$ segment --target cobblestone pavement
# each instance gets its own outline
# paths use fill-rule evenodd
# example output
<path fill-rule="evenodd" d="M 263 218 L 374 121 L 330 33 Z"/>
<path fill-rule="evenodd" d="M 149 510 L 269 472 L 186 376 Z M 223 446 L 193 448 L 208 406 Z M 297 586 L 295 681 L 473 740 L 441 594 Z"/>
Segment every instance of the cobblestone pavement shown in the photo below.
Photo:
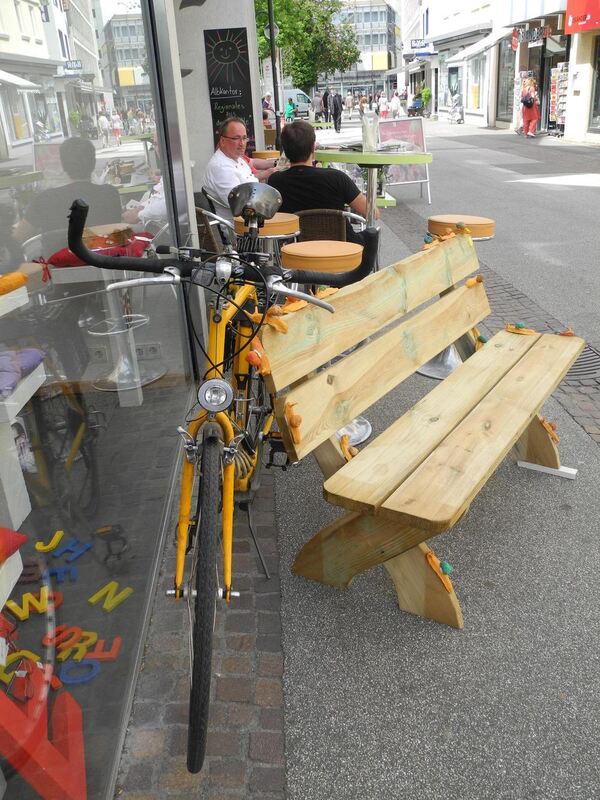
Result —
<path fill-rule="evenodd" d="M 214 673 L 209 737 L 205 767 L 200 775 L 190 775 L 185 769 L 189 688 L 186 607 L 165 596 L 165 590 L 172 585 L 174 547 L 168 545 L 161 571 L 135 703 L 122 758 L 116 796 L 122 800 L 232 800 L 242 798 L 261 800 L 282 800 L 285 795 L 284 742 L 279 566 L 274 512 L 273 477 L 266 473 L 254 504 L 257 537 L 271 576 L 268 581 L 264 575 L 242 511 L 234 535 L 234 588 L 242 593 L 227 610 L 220 609 L 217 615 L 214 645 Z"/>

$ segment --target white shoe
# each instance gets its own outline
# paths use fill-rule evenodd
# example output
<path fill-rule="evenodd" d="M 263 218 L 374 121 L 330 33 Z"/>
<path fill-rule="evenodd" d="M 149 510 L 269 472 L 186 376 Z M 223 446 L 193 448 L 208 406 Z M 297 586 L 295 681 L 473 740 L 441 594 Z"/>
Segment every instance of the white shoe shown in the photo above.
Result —
<path fill-rule="evenodd" d="M 526 135 L 531 138 L 535 138 L 535 134 L 530 132 L 529 131 Z"/>

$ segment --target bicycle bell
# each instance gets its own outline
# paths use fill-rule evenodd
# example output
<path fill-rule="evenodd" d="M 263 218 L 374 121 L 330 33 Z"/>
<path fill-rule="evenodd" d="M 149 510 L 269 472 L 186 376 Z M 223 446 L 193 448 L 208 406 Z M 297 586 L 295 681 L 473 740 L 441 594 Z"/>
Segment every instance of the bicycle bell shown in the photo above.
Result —
<path fill-rule="evenodd" d="M 246 225 L 252 220 L 256 220 L 260 228 L 266 219 L 271 219 L 282 204 L 282 198 L 278 190 L 268 185 L 256 182 L 242 183 L 231 190 L 228 196 L 229 204 L 234 217 L 239 216 L 243 218 Z"/>

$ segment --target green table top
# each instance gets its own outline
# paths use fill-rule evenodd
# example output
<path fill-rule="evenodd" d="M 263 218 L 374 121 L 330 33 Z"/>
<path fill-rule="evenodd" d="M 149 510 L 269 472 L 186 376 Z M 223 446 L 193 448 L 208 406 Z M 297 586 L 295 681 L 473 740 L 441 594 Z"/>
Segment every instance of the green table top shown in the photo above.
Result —
<path fill-rule="evenodd" d="M 116 187 L 120 195 L 132 194 L 137 193 L 143 194 L 150 188 L 156 184 L 151 180 L 144 183 L 132 185 L 130 184 L 123 184 Z"/>
<path fill-rule="evenodd" d="M 43 171 L 29 171 L 31 172 L 19 173 L 0 177 L 0 189 L 5 189 L 14 186 L 30 184 L 39 181 L 43 178 Z"/>
<path fill-rule="evenodd" d="M 398 152 L 368 152 L 325 150 L 317 150 L 315 153 L 315 159 L 325 163 L 337 162 L 342 163 L 352 163 L 367 166 L 375 166 L 397 164 L 413 164 L 432 163 L 432 153 Z"/>

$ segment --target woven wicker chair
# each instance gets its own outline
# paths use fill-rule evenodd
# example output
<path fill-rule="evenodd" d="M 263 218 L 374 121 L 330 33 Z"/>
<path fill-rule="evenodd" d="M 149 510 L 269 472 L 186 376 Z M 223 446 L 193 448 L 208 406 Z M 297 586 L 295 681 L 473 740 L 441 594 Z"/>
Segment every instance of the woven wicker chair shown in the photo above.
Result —
<path fill-rule="evenodd" d="M 223 241 L 218 229 L 218 222 L 211 221 L 203 209 L 196 207 L 196 218 L 200 247 L 209 251 L 219 254 L 223 252 L 224 248 Z"/>
<path fill-rule="evenodd" d="M 321 240 L 347 241 L 347 221 L 357 223 L 363 228 L 365 224 L 365 219 L 353 213 L 334 209 L 311 209 L 303 211 L 296 212 L 300 220 L 300 232 L 299 241 Z"/>

